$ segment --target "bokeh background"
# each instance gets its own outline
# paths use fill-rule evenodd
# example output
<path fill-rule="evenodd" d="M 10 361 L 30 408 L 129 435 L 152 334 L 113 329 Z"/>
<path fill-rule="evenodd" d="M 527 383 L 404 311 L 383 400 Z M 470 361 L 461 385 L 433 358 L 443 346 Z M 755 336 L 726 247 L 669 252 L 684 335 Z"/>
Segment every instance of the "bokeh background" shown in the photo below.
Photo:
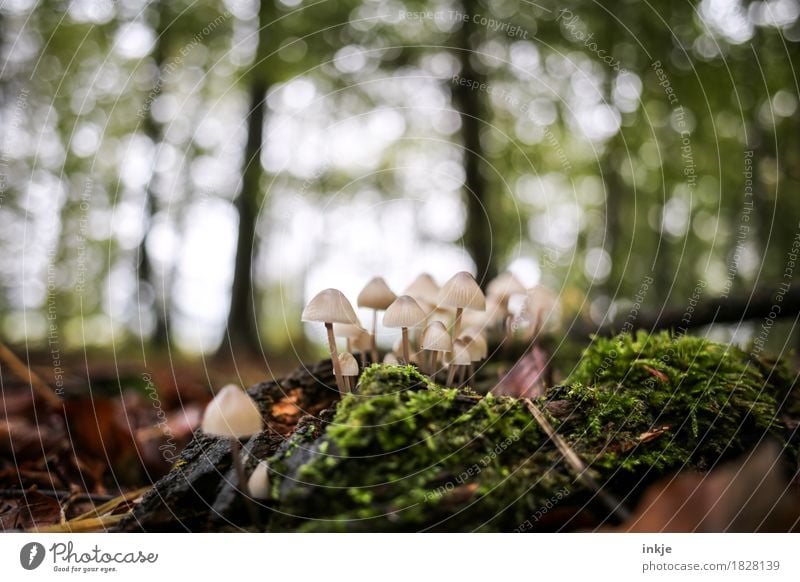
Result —
<path fill-rule="evenodd" d="M 471 270 L 482 282 L 509 268 L 527 285 L 546 284 L 558 293 L 569 321 L 592 325 L 625 318 L 638 294 L 649 312 L 687 305 L 701 282 L 703 298 L 743 295 L 782 283 L 800 217 L 800 142 L 796 61 L 800 58 L 800 3 L 796 0 L 611 1 L 595 2 L 332 0 L 157 0 L 0 0 L 0 330 L 6 342 L 33 352 L 154 351 L 189 356 L 227 350 L 293 359 L 317 353 L 322 330 L 304 327 L 298 319 L 304 303 L 321 288 L 337 287 L 353 299 L 370 276 L 382 275 L 397 292 L 424 270 L 442 282 L 458 270 Z M 715 326 L 711 336 L 743 343 L 752 338 L 760 321 Z M 780 321 L 768 337 L 775 346 L 794 339 L 792 321 Z"/>

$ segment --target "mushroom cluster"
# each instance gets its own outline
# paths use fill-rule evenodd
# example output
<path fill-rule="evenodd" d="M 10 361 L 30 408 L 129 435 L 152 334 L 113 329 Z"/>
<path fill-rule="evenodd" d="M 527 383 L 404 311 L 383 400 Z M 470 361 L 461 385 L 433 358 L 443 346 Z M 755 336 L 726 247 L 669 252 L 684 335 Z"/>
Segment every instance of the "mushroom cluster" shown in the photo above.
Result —
<path fill-rule="evenodd" d="M 473 376 L 474 365 L 489 357 L 487 336 L 502 337 L 502 343 L 511 340 L 516 330 L 522 328 L 532 338 L 541 330 L 555 303 L 555 295 L 540 285 L 529 290 L 510 272 L 503 273 L 488 283 L 486 296 L 471 273 L 463 271 L 457 273 L 441 286 L 427 273 L 417 276 L 398 297 L 381 276 L 369 280 L 357 297 L 357 306 L 373 311 L 370 331 L 363 328 L 347 298 L 339 290 L 327 289 L 313 297 L 303 312 L 302 321 L 323 323 L 326 327 L 329 347 L 338 389 L 342 394 L 354 390 L 359 367 L 353 353 L 360 353 L 361 366 L 366 365 L 366 352 L 370 352 L 372 362 L 377 362 L 379 358 L 376 343 L 378 312 L 383 312 L 383 327 L 401 329 L 401 336 L 393 350 L 384 356 L 384 363 L 416 364 L 432 378 L 444 369 L 448 369 L 447 384 L 452 385 L 458 375 L 460 385 Z M 347 339 L 347 351 L 339 355 L 336 344 L 336 337 Z M 511 306 L 516 298 L 516 307 Z"/>

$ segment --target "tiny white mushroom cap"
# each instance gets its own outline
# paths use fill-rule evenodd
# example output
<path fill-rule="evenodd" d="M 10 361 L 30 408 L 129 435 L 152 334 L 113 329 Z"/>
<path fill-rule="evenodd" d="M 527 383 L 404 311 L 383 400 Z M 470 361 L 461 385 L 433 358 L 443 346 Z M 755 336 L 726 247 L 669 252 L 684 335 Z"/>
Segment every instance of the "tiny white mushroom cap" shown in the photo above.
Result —
<path fill-rule="evenodd" d="M 471 337 L 471 341 L 480 347 L 480 356 L 482 360 L 488 357 L 488 344 L 486 338 L 484 334 L 481 330 L 473 329 L 464 329 L 463 335 Z"/>
<path fill-rule="evenodd" d="M 262 500 L 270 498 L 269 475 L 269 466 L 267 461 L 262 460 L 257 465 L 248 480 L 248 490 L 253 498 Z"/>
<path fill-rule="evenodd" d="M 335 336 L 350 339 L 355 339 L 368 332 L 359 325 L 340 323 L 334 323 L 333 330 Z"/>
<path fill-rule="evenodd" d="M 458 273 L 445 283 L 441 289 L 439 295 L 438 305 L 460 308 L 467 308 L 481 311 L 485 309 L 485 297 L 478 284 L 470 273 L 462 271 Z"/>
<path fill-rule="evenodd" d="M 263 420 L 255 403 L 245 391 L 233 384 L 223 387 L 205 409 L 201 425 L 202 431 L 210 435 L 231 438 L 243 438 L 261 432 L 263 428 Z"/>
<path fill-rule="evenodd" d="M 507 271 L 497 276 L 488 284 L 487 291 L 487 296 L 493 297 L 500 300 L 506 300 L 513 295 L 526 294 L 526 289 L 513 273 Z"/>
<path fill-rule="evenodd" d="M 520 317 L 525 320 L 534 328 L 544 325 L 550 331 L 557 329 L 560 323 L 561 311 L 557 296 L 553 291 L 543 285 L 538 285 L 528 290 L 524 306 L 524 310 Z"/>
<path fill-rule="evenodd" d="M 448 352 L 452 351 L 452 342 L 450 334 L 444 324 L 438 321 L 435 321 L 428 325 L 423 334 L 420 343 L 421 349 L 439 352 Z"/>
<path fill-rule="evenodd" d="M 424 312 L 413 298 L 404 294 L 396 299 L 388 308 L 384 313 L 383 322 L 384 326 L 392 328 L 411 328 L 423 321 L 426 317 Z"/>
<path fill-rule="evenodd" d="M 306 306 L 301 315 L 301 320 L 305 322 L 340 323 L 359 325 L 358 319 L 350 303 L 341 291 L 334 289 L 325 289 L 316 295 Z"/>
<path fill-rule="evenodd" d="M 450 360 L 450 365 L 468 365 L 472 363 L 472 360 L 469 351 L 468 345 L 462 339 L 458 339 L 453 342 L 453 349 Z"/>
<path fill-rule="evenodd" d="M 340 365 L 343 376 L 350 377 L 358 376 L 359 372 L 359 367 L 357 362 L 353 355 L 347 352 L 344 352 L 339 354 Z"/>
<path fill-rule="evenodd" d="M 383 362 L 385 364 L 399 364 L 399 361 L 395 354 L 391 352 L 390 352 L 385 355 Z"/>
<path fill-rule="evenodd" d="M 431 303 L 435 304 L 438 300 L 438 296 L 440 289 L 430 274 L 426 273 L 422 273 L 404 290 L 403 294 L 411 296 L 419 302 Z"/>
<path fill-rule="evenodd" d="M 372 342 L 370 332 L 364 331 L 356 337 L 351 339 L 352 348 L 359 351 L 366 351 L 370 350 L 372 346 Z"/>
<path fill-rule="evenodd" d="M 377 310 L 385 310 L 398 297 L 391 290 L 385 281 L 382 277 L 373 277 L 365 286 L 359 294 L 357 298 L 357 306 Z"/>
<path fill-rule="evenodd" d="M 474 362 L 484 359 L 488 350 L 485 341 L 479 336 L 462 335 L 459 339 L 466 344 L 466 348 L 470 356 L 471 361 Z"/>

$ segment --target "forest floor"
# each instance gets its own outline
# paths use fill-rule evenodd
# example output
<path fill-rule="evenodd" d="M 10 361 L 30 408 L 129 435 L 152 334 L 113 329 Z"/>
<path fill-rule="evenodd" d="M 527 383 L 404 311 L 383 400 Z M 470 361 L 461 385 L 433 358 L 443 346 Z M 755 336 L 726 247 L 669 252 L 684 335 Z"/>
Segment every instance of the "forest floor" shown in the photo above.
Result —
<path fill-rule="evenodd" d="M 3 406 L 0 415 L 0 531 L 122 531 L 337 530 L 332 525 L 362 518 L 367 531 L 442 529 L 446 531 L 562 531 L 612 529 L 628 531 L 796 531 L 800 522 L 796 433 L 800 418 L 799 398 L 789 368 L 759 363 L 754 372 L 745 354 L 702 343 L 688 345 L 685 340 L 642 348 L 632 343 L 628 360 L 605 364 L 602 350 L 584 358 L 568 384 L 526 395 L 534 400 L 480 396 L 501 380 L 523 392 L 531 387 L 531 354 L 514 363 L 488 365 L 478 371 L 471 390 L 445 390 L 420 378 L 414 369 L 374 367 L 362 379 L 360 391 L 339 404 L 329 360 L 288 373 L 292 362 L 274 362 L 270 371 L 256 361 L 227 367 L 222 363 L 150 361 L 148 366 L 110 361 L 87 366 L 82 357 L 66 362 L 63 409 L 55 409 L 34 398 L 28 383 L 1 368 Z M 247 386 L 267 422 L 267 430 L 245 444 L 250 471 L 260 458 L 276 467 L 273 500 L 258 504 L 262 522 L 255 521 L 235 486 L 229 446 L 197 431 L 211 390 L 230 381 Z M 381 480 L 398 470 L 397 486 L 355 491 L 351 485 L 367 483 L 372 468 Z M 565 441 L 566 453 L 523 403 L 536 403 Z M 399 414 L 415 419 L 407 434 L 401 430 L 358 432 L 361 425 L 390 426 Z M 572 452 L 587 460 L 595 482 L 585 480 L 563 459 Z M 488 466 L 483 459 L 503 441 L 514 452 Z M 404 453 L 424 433 L 434 456 Z M 337 464 L 319 464 L 319 452 L 333 449 L 345 453 Z M 53 386 L 52 366 L 42 360 L 30 368 Z M 275 508 L 297 510 L 308 518 L 291 520 L 272 517 Z M 477 475 L 462 479 L 458 472 L 477 466 Z M 383 452 L 394 447 L 398 452 L 384 465 Z M 711 393 L 705 367 L 720 389 Z M 398 504 L 425 510 L 398 512 Z M 714 417 L 704 418 L 699 409 L 714 410 Z M 662 387 L 669 402 L 656 401 Z M 598 381 L 587 387 L 580 374 Z M 296 486 L 317 478 L 317 486 Z M 358 455 L 374 459 L 364 466 Z M 403 516 L 385 521 L 382 514 Z"/>

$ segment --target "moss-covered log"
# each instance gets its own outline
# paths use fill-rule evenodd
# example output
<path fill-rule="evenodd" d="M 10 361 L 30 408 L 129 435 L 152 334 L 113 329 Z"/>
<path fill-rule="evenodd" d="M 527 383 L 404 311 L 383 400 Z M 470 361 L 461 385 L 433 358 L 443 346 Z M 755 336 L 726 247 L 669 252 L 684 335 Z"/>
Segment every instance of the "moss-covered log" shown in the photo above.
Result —
<path fill-rule="evenodd" d="M 270 530 L 337 531 L 410 530 L 487 531 L 574 529 L 607 522 L 609 510 L 596 502 L 594 493 L 580 485 L 520 400 L 478 396 L 432 385 L 412 368 L 375 365 L 362 375 L 360 393 L 345 398 L 321 440 L 298 442 L 303 454 L 271 459 L 276 474 L 275 493 L 282 509 L 271 521 Z M 552 389 L 540 402 L 558 431 L 584 459 L 600 485 L 631 505 L 646 485 L 668 473 L 682 469 L 706 470 L 770 437 L 791 448 L 790 433 L 779 418 L 779 405 L 789 393 L 789 376 L 739 350 L 697 338 L 641 335 L 596 340 L 566 384 Z"/>
<path fill-rule="evenodd" d="M 136 511 L 137 525 L 145 529 L 176 529 L 167 512 L 191 516 L 192 529 L 219 529 L 235 524 L 273 531 L 545 531 L 590 528 L 612 521 L 608 507 L 598 501 L 596 492 L 582 485 L 522 401 L 437 386 L 412 367 L 373 365 L 362 374 L 358 391 L 338 402 L 329 368 L 322 375 L 299 372 L 283 382 L 259 385 L 249 391 L 259 401 L 272 429 L 272 440 L 251 449 L 253 456 L 269 458 L 273 499 L 262 505 L 263 522 L 249 525 L 242 504 L 226 481 L 230 463 L 221 446 L 218 458 L 197 452 L 218 445 L 199 435 L 176 467 Z M 641 335 L 594 340 L 565 384 L 552 388 L 537 402 L 558 432 L 585 461 L 597 484 L 632 508 L 647 484 L 681 469 L 705 471 L 769 438 L 779 443 L 793 461 L 797 457 L 792 428 L 797 399 L 789 375 L 781 365 L 753 358 L 740 350 L 697 338 Z M 189 486 L 182 483 L 203 482 L 203 495 L 188 494 Z"/>

